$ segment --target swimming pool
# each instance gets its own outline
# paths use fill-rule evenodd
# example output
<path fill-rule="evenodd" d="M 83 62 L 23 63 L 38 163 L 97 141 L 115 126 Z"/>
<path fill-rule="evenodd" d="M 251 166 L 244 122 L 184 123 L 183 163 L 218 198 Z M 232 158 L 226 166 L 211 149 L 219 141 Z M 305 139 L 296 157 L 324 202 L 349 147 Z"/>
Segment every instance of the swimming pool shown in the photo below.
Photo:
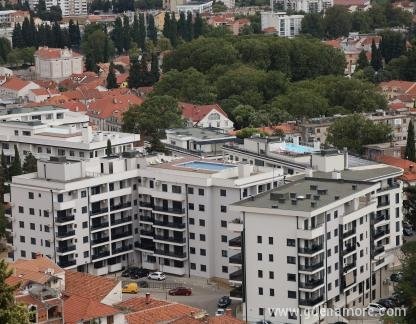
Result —
<path fill-rule="evenodd" d="M 292 143 L 285 143 L 285 147 L 284 145 L 283 149 L 284 150 L 292 152 L 304 154 L 305 153 L 310 153 L 315 151 L 315 149 L 311 147 L 300 145 Z"/>
<path fill-rule="evenodd" d="M 179 166 L 188 168 L 205 170 L 214 171 L 220 171 L 231 168 L 236 167 L 233 165 L 231 165 L 220 163 L 204 162 L 198 161 L 194 161 L 190 162 L 186 162 L 177 165 Z"/>

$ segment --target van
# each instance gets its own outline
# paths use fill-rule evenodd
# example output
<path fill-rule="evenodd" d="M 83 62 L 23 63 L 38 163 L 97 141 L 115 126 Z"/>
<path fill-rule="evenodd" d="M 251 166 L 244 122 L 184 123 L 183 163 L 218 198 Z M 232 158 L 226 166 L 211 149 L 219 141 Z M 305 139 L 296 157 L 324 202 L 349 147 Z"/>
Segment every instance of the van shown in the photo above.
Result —
<path fill-rule="evenodd" d="M 129 283 L 128 283 L 124 285 L 123 284 L 122 293 L 128 293 L 137 294 L 139 290 L 138 287 L 137 283 L 133 282 Z"/>

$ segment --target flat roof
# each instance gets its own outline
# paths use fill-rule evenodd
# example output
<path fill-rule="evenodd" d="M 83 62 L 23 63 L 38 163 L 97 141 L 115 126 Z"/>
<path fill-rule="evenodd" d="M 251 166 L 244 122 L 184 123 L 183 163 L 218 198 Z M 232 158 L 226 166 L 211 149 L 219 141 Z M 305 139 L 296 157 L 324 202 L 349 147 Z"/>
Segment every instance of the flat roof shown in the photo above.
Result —
<path fill-rule="evenodd" d="M 189 128 L 180 128 L 170 129 L 166 130 L 166 133 L 172 134 L 176 136 L 183 137 L 194 137 L 195 139 L 202 140 L 207 140 L 227 138 L 232 139 L 236 138 L 236 136 L 230 135 L 211 128 L 205 128 L 191 127 Z"/>
<path fill-rule="evenodd" d="M 371 181 L 383 177 L 393 176 L 397 176 L 402 173 L 402 169 L 396 167 L 379 164 L 380 167 L 363 168 L 359 169 L 349 169 L 340 171 L 342 179 L 349 181 Z M 326 172 L 316 171 L 313 173 L 314 177 L 326 179 L 330 179 L 332 175 L 331 172 Z"/>
<path fill-rule="evenodd" d="M 65 109 L 50 105 L 46 105 L 44 106 L 40 106 L 29 108 L 24 107 L 6 108 L 0 108 L 0 116 L 6 115 L 19 114 L 27 114 L 39 112 L 43 112 L 61 110 L 65 110 Z"/>
<path fill-rule="evenodd" d="M 341 179 L 327 179 L 312 177 L 313 178 L 306 177 L 297 181 L 288 183 L 282 186 L 272 190 L 250 198 L 233 204 L 239 206 L 272 209 L 289 210 L 297 211 L 308 212 L 321 208 L 339 199 L 355 194 L 360 191 L 367 189 L 375 185 L 374 183 L 359 181 L 352 181 Z M 316 195 L 320 197 L 315 199 Z M 314 206 L 311 205 L 314 201 Z"/>

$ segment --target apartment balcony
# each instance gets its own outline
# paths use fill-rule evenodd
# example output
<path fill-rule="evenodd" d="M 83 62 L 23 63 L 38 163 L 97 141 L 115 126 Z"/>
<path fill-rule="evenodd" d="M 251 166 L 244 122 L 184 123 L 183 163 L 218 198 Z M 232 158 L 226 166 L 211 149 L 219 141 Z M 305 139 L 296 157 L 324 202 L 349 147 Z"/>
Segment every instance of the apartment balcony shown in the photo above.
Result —
<path fill-rule="evenodd" d="M 155 250 L 154 252 L 155 256 L 166 257 L 182 261 L 186 260 L 187 257 L 186 253 L 182 252 L 178 252 L 161 250 Z"/>
<path fill-rule="evenodd" d="M 57 236 L 56 234 L 57 238 L 67 238 L 75 235 L 75 230 L 69 230 L 61 232 L 58 231 Z"/>
<path fill-rule="evenodd" d="M 140 203 L 139 201 L 139 206 L 146 209 L 153 209 L 153 204 L 149 202 L 145 202 L 141 201 Z"/>
<path fill-rule="evenodd" d="M 229 295 L 232 300 L 236 300 L 241 301 L 243 300 L 243 288 L 241 287 L 235 287 L 237 288 L 233 288 L 230 292 Z"/>
<path fill-rule="evenodd" d="M 132 221 L 132 217 L 131 216 L 127 216 L 129 217 L 126 217 L 118 219 L 112 220 L 111 223 L 112 226 L 118 225 L 130 222 Z"/>
<path fill-rule="evenodd" d="M 154 224 L 154 227 L 158 227 L 182 231 L 183 230 L 186 228 L 186 224 L 182 223 L 168 222 L 155 220 L 153 224 Z"/>
<path fill-rule="evenodd" d="M 242 269 L 240 269 L 234 272 L 229 275 L 229 281 L 235 283 L 242 283 L 243 279 L 243 273 Z"/>
<path fill-rule="evenodd" d="M 318 279 L 316 280 L 312 280 L 305 282 L 299 282 L 299 287 L 300 289 L 309 290 L 313 290 L 318 288 L 325 284 L 323 279 Z"/>
<path fill-rule="evenodd" d="M 382 230 L 378 230 L 374 233 L 373 238 L 375 240 L 379 239 L 386 235 L 390 234 L 390 230 L 388 229 L 384 229 Z"/>
<path fill-rule="evenodd" d="M 384 221 L 390 220 L 390 217 L 387 215 L 381 215 L 377 216 L 375 219 L 374 217 L 373 224 L 377 224 Z"/>
<path fill-rule="evenodd" d="M 133 249 L 133 245 L 131 244 L 124 246 L 113 249 L 112 250 L 112 255 L 113 255 L 125 252 L 130 251 Z"/>
<path fill-rule="evenodd" d="M 123 203 L 116 205 L 110 206 L 110 211 L 120 210 L 123 209 L 131 207 L 131 202 L 125 202 L 127 203 Z"/>
<path fill-rule="evenodd" d="M 110 251 L 101 251 L 99 252 L 98 252 L 92 255 L 92 260 L 95 260 L 100 258 L 107 257 L 110 255 Z"/>
<path fill-rule="evenodd" d="M 71 252 L 76 250 L 76 246 L 74 245 L 69 245 L 65 246 L 58 246 L 57 249 L 57 253 L 63 254 L 66 253 Z"/>
<path fill-rule="evenodd" d="M 377 193 L 391 190 L 396 189 L 400 187 L 400 184 L 398 183 L 393 183 L 391 184 L 386 187 L 381 188 L 377 189 Z"/>
<path fill-rule="evenodd" d="M 390 205 L 390 201 L 380 201 L 379 203 L 378 201 L 377 208 L 379 208 L 384 207 Z"/>
<path fill-rule="evenodd" d="M 356 228 L 354 228 L 348 231 L 343 233 L 343 239 L 345 239 L 352 236 L 356 234 Z"/>
<path fill-rule="evenodd" d="M 140 230 L 140 235 L 142 236 L 146 236 L 152 238 L 154 237 L 154 231 L 145 230 L 141 229 L 143 230 Z"/>
<path fill-rule="evenodd" d="M 125 232 L 120 233 L 116 234 L 112 234 L 111 237 L 111 239 L 114 240 L 127 237 L 132 236 L 132 232 L 131 231 L 127 231 Z"/>
<path fill-rule="evenodd" d="M 343 267 L 344 274 L 345 273 L 346 273 L 355 268 L 356 266 L 356 261 L 353 262 Z"/>
<path fill-rule="evenodd" d="M 149 223 L 153 224 L 153 222 L 154 218 L 150 216 L 142 216 L 144 215 L 140 216 L 140 219 L 139 217 L 140 222 L 145 223 Z"/>
<path fill-rule="evenodd" d="M 4 213 L 6 216 L 11 216 L 11 208 L 5 208 Z"/>
<path fill-rule="evenodd" d="M 55 222 L 58 224 L 60 224 L 74 221 L 75 217 L 74 215 L 68 215 L 66 216 L 59 216 L 55 218 Z"/>
<path fill-rule="evenodd" d="M 13 235 L 12 237 L 9 233 L 7 236 L 6 234 L 6 240 L 7 244 L 12 245 L 13 245 Z"/>
<path fill-rule="evenodd" d="M 356 251 L 356 242 L 355 244 L 347 245 L 343 250 L 343 254 L 344 256 L 354 251 Z"/>
<path fill-rule="evenodd" d="M 301 254 L 305 254 L 310 255 L 323 251 L 323 244 L 319 244 L 321 245 L 316 245 L 309 247 L 298 248 L 298 253 Z"/>
<path fill-rule="evenodd" d="M 8 230 L 12 231 L 12 223 L 9 219 L 9 221 L 6 221 L 5 229 L 6 228 Z"/>
<path fill-rule="evenodd" d="M 374 250 L 374 254 L 372 255 L 377 256 L 381 254 L 385 251 L 385 247 L 383 246 L 378 246 L 380 247 L 376 247 Z"/>
<path fill-rule="evenodd" d="M 104 207 L 106 208 L 95 209 L 90 211 L 90 216 L 94 216 L 106 213 L 108 212 L 108 207 Z"/>
<path fill-rule="evenodd" d="M 235 249 L 241 249 L 242 243 L 241 235 L 237 237 L 230 240 L 229 241 L 229 247 Z"/>
<path fill-rule="evenodd" d="M 148 244 L 139 242 L 135 242 L 134 245 L 135 248 L 142 251 L 150 253 L 153 253 L 155 249 L 155 244 Z"/>
<path fill-rule="evenodd" d="M 107 242 L 109 241 L 109 236 L 105 237 L 102 237 L 91 240 L 91 244 L 94 245 L 95 245 Z"/>
<path fill-rule="evenodd" d="M 171 208 L 160 206 L 154 206 L 153 209 L 153 211 L 160 213 L 166 214 L 165 213 L 177 215 L 184 215 L 185 213 L 185 208 Z"/>
<path fill-rule="evenodd" d="M 238 218 L 237 218 L 230 222 L 228 222 L 228 231 L 237 232 L 242 232 L 243 230 L 243 221 Z"/>
<path fill-rule="evenodd" d="M 299 299 L 299 305 L 302 306 L 312 307 L 316 306 L 322 302 L 323 302 L 324 298 L 324 296 L 317 296 L 319 297 L 304 299 Z"/>
<path fill-rule="evenodd" d="M 243 261 L 242 256 L 242 254 L 240 253 L 237 254 L 230 257 L 229 258 L 229 263 L 230 265 L 241 266 Z"/>
<path fill-rule="evenodd" d="M 63 261 L 58 261 L 57 265 L 63 268 L 71 267 L 76 265 L 76 260 L 61 260 Z"/>
<path fill-rule="evenodd" d="M 322 260 L 321 262 L 308 264 L 309 265 L 299 265 L 299 271 L 308 272 L 313 272 L 324 267 L 324 264 Z"/>
<path fill-rule="evenodd" d="M 170 243 L 176 243 L 179 245 L 184 245 L 186 242 L 186 238 L 182 237 L 174 238 L 176 237 L 163 236 L 159 235 L 155 235 L 154 237 L 154 241 L 161 241 L 161 243 L 169 242 Z"/>
<path fill-rule="evenodd" d="M 99 223 L 94 223 L 96 224 L 92 223 L 91 225 L 91 229 L 92 231 L 95 230 L 106 228 L 110 225 L 109 224 L 108 222 L 103 222 Z"/>
<path fill-rule="evenodd" d="M 310 240 L 315 239 L 325 234 L 325 228 L 323 225 L 323 223 L 319 224 L 318 224 L 315 226 L 310 228 L 304 229 L 298 229 L 297 232 L 297 237 L 301 239 L 308 240 Z"/>

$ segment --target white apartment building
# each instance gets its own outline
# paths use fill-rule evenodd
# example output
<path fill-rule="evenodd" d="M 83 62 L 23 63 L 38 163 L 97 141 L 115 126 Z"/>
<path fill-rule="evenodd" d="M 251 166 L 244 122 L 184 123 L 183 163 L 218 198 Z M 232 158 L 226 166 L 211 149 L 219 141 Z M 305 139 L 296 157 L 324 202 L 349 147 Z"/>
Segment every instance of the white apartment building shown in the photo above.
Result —
<path fill-rule="evenodd" d="M 6 120 L 0 123 L 0 140 L 1 146 L 8 163 L 10 163 L 14 155 L 14 146 L 16 145 L 22 160 L 30 151 L 37 159 L 47 159 L 52 156 L 65 156 L 72 160 L 80 160 L 106 156 L 107 140 L 111 141 L 113 153 L 120 153 L 133 150 L 140 139 L 140 135 L 127 133 L 109 132 L 93 131 L 91 126 L 84 126 L 83 123 L 54 126 L 46 124 L 43 120 L 21 121 Z M 60 119 L 60 113 L 57 113 L 56 118 Z"/>
<path fill-rule="evenodd" d="M 196 2 L 188 1 L 190 2 L 186 2 L 183 4 L 176 4 L 176 7 L 177 13 L 183 12 L 187 13 L 188 12 L 203 14 L 201 13 L 208 13 L 212 12 L 212 9 L 213 1 L 200 2 Z"/>
<path fill-rule="evenodd" d="M 287 15 L 286 12 L 261 12 L 261 27 L 262 31 L 269 33 L 274 33 L 281 37 L 293 37 L 299 35 L 301 28 L 301 22 L 304 16 L 302 15 Z"/>
<path fill-rule="evenodd" d="M 49 79 L 59 81 L 69 77 L 74 74 L 79 74 L 83 73 L 83 57 L 81 54 L 74 52 L 70 49 L 64 48 L 66 49 L 55 48 L 41 47 L 34 53 L 35 63 L 35 72 L 40 79 Z"/>
<path fill-rule="evenodd" d="M 31 81 L 22 80 L 18 78 L 12 77 L 6 77 L 0 81 L 0 99 L 5 101 L 18 102 L 24 101 L 28 99 L 29 92 L 34 89 L 39 89 L 40 87 L 39 85 Z"/>
<path fill-rule="evenodd" d="M 242 234 L 230 242 L 230 251 L 235 251 L 236 255 L 231 256 L 233 269 L 229 281 L 236 286 L 229 295 L 234 299 L 242 301 L 244 317 L 250 321 L 267 320 L 280 323 L 320 323 L 319 308 L 366 307 L 369 302 L 381 297 L 382 291 L 385 287 L 386 270 L 393 262 L 396 253 L 402 244 L 402 185 L 394 179 L 403 173 L 402 169 L 378 165 L 354 170 L 335 171 L 331 173 L 317 172 L 268 192 L 235 204 L 229 209 L 241 212 L 240 218 L 228 224 L 230 232 Z M 299 313 L 278 314 L 269 311 L 275 307 L 299 309 Z"/>
<path fill-rule="evenodd" d="M 87 16 L 88 12 L 87 7 L 87 0 L 59 0 L 59 5 L 61 8 L 63 17 L 64 16 Z"/>
<path fill-rule="evenodd" d="M 302 11 L 306 13 L 318 13 L 327 9 L 333 6 L 334 4 L 333 0 L 271 0 L 271 7 L 277 10 L 281 10 L 285 11 L 289 10 L 293 11 L 298 12 Z"/>

